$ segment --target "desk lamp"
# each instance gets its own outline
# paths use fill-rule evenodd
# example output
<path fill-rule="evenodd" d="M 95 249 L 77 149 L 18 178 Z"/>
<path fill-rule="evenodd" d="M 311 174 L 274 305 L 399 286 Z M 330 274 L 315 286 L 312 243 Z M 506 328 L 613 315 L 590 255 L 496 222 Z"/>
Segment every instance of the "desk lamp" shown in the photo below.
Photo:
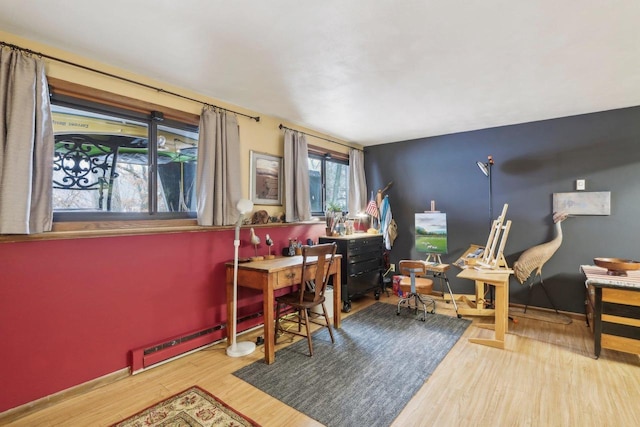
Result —
<path fill-rule="evenodd" d="M 493 157 L 490 154 L 486 163 L 485 162 L 477 161 L 476 163 L 479 168 L 483 174 L 489 178 L 489 193 L 490 215 L 490 225 L 493 220 L 493 203 L 492 198 L 493 200 L 492 191 L 492 167 L 494 163 Z"/>
<path fill-rule="evenodd" d="M 237 204 L 236 207 L 240 214 L 235 228 L 234 251 L 234 265 L 233 288 L 233 311 L 232 322 L 228 324 L 229 328 L 228 339 L 231 339 L 231 344 L 226 351 L 227 355 L 231 357 L 241 357 L 252 353 L 255 349 L 255 344 L 252 342 L 236 342 L 237 314 L 237 302 L 238 258 L 238 250 L 240 243 L 239 232 L 240 234 L 240 227 L 243 221 L 245 214 L 249 212 L 253 209 L 253 204 L 250 200 L 244 199 L 240 199 Z"/>

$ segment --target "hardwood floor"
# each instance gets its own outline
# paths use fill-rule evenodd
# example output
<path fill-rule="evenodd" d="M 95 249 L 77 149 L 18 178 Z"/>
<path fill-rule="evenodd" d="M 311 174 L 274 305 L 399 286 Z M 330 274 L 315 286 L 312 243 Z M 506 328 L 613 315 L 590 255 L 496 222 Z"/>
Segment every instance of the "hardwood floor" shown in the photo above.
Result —
<path fill-rule="evenodd" d="M 494 332 L 472 325 L 394 422 L 394 426 L 640 426 L 640 360 L 638 356 L 604 349 L 599 359 L 593 358 L 593 340 L 584 321 L 575 319 L 569 326 L 514 316 L 518 322 L 510 322 L 505 350 L 469 343 L 468 337 L 491 337 Z M 199 385 L 245 415 L 265 426 L 316 426 L 320 424 L 233 376 L 232 372 L 263 357 L 262 345 L 250 356 L 234 359 L 226 356 L 224 342 L 144 372 L 101 387 L 13 421 L 11 426 L 108 426 L 192 385 Z M 370 296 L 353 302 L 352 313 L 377 301 Z M 437 313 L 455 316 L 451 306 L 438 299 Z M 239 340 L 253 340 L 262 333 L 260 329 L 241 336 Z M 396 298 L 383 295 L 380 302 L 395 303 Z M 467 317 L 477 323 L 484 319 Z"/>

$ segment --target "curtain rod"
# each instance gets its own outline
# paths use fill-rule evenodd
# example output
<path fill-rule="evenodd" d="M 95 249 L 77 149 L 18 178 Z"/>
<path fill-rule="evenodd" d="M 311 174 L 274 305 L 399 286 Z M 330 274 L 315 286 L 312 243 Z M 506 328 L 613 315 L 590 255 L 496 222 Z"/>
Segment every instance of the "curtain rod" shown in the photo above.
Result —
<path fill-rule="evenodd" d="M 254 120 L 257 122 L 261 121 L 259 116 L 252 116 L 225 108 L 216 106 L 209 103 L 192 98 L 143 83 L 130 79 L 103 71 L 65 60 L 28 49 L 12 44 L 0 41 L 0 46 L 22 51 L 23 52 L 52 60 L 79 68 L 99 74 L 134 84 L 163 93 L 216 108 L 234 113 Z"/>
<path fill-rule="evenodd" d="M 344 146 L 349 148 L 354 149 L 361 151 L 363 151 L 364 150 L 336 141 L 332 140 L 322 137 L 293 129 L 280 124 L 278 129 L 286 129 L 297 132 L 320 139 L 333 143 Z"/>

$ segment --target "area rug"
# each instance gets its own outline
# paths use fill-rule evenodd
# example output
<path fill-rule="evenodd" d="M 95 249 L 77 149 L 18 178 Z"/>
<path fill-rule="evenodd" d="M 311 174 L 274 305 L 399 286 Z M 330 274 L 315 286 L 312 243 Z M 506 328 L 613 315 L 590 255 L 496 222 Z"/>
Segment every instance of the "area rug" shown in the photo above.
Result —
<path fill-rule="evenodd" d="M 430 313 L 423 322 L 406 308 L 397 316 L 395 305 L 378 302 L 344 319 L 341 329 L 334 330 L 335 344 L 331 343 L 328 331 L 324 328 L 313 335 L 314 356 L 309 358 L 307 343 L 304 339 L 276 352 L 275 362 L 271 366 L 259 360 L 237 371 L 234 375 L 310 417 L 327 426 L 389 426 L 455 344 L 470 324 L 470 320 Z"/>
<path fill-rule="evenodd" d="M 186 390 L 160 402 L 116 424 L 111 427 L 140 427 L 144 426 L 199 427 L 224 426 L 228 427 L 253 426 L 260 426 L 256 422 L 240 414 L 198 386 L 194 386 Z"/>

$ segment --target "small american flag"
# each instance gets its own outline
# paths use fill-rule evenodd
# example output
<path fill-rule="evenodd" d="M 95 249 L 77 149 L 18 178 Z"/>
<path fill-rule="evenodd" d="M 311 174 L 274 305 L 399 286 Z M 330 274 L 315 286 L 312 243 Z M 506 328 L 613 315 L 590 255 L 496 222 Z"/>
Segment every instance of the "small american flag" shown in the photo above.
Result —
<path fill-rule="evenodd" d="M 368 204 L 365 210 L 366 213 L 374 217 L 375 218 L 379 218 L 378 209 L 376 202 L 372 199 Z"/>

